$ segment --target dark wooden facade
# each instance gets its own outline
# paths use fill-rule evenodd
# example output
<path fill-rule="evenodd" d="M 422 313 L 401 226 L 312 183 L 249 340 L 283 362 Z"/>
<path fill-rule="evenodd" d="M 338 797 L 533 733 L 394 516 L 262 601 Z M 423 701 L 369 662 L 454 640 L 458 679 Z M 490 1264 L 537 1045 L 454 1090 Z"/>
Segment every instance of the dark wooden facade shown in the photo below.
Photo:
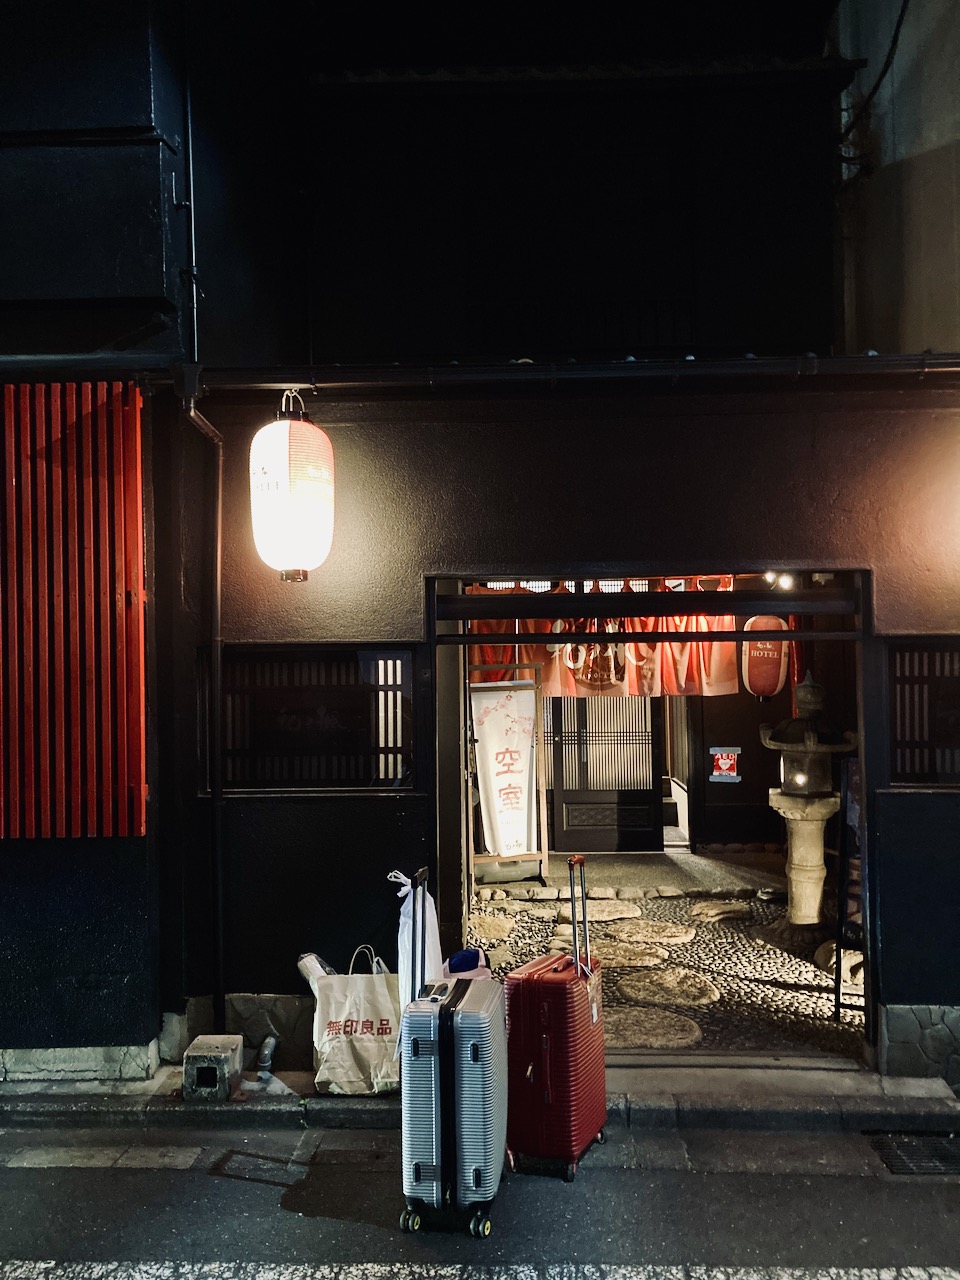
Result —
<path fill-rule="evenodd" d="M 146 835 L 10 838 L 0 843 L 0 1046 L 142 1045 L 156 1036 L 161 1014 L 211 990 L 215 965 L 213 827 L 202 749 L 204 666 L 212 642 L 214 582 L 221 588 L 220 640 L 229 645 L 403 644 L 414 653 L 415 786 L 408 791 L 295 796 L 227 795 L 221 807 L 223 976 L 228 991 L 298 991 L 297 954 L 317 948 L 342 965 L 359 940 L 392 950 L 398 904 L 386 872 L 430 865 L 449 943 L 456 939 L 463 905 L 459 847 L 452 847 L 454 650 L 434 648 L 430 604 L 434 584 L 464 578 L 756 573 L 772 568 L 858 575 L 863 602 L 858 635 L 823 658 L 839 716 L 857 715 L 865 777 L 871 995 L 876 1005 L 960 1006 L 960 959 L 946 946 L 960 903 L 954 864 L 956 788 L 891 785 L 890 644 L 960 634 L 958 370 L 949 359 L 841 359 L 837 354 L 834 221 L 836 98 L 850 67 L 823 54 L 832 4 L 771 31 L 744 5 L 743 29 L 682 40 L 683 13 L 646 58 L 616 59 L 601 41 L 586 60 L 559 42 L 552 68 L 444 69 L 440 44 L 430 67 L 380 54 L 371 74 L 329 57 L 310 7 L 243 35 L 211 10 L 184 28 L 178 6 L 104 4 L 98 25 L 81 12 L 38 42 L 35 13 L 16 14 L 0 119 L 6 190 L 0 270 L 0 366 L 12 386 L 120 377 L 144 393 L 147 747 Z M 337 453 L 337 522 L 332 556 L 305 584 L 283 584 L 255 558 L 247 497 L 248 444 L 289 386 L 299 386 Z M 185 413 L 193 405 L 222 437 L 222 574 L 214 573 L 216 450 Z M 728 728 L 747 740 L 755 707 L 725 723 L 721 706 L 702 708 L 702 739 Z M 727 840 L 745 816 L 719 796 L 705 832 Z M 294 73 L 287 60 L 294 37 L 318 38 Z"/>

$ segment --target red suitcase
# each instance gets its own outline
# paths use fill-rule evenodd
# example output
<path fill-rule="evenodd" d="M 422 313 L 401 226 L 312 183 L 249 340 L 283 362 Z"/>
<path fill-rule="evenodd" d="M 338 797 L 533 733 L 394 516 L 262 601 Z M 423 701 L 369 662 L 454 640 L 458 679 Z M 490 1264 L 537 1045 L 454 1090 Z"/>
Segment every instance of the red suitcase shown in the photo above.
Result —
<path fill-rule="evenodd" d="M 583 856 L 569 857 L 573 930 L 573 956 L 544 955 L 520 967 L 505 977 L 508 1050 L 508 1104 L 507 1149 L 515 1164 L 526 1158 L 562 1163 L 565 1180 L 573 1181 L 579 1160 L 593 1141 L 604 1141 L 603 1127 L 607 1119 L 600 963 L 590 959 Z M 579 866 L 585 954 L 580 954 L 574 872 Z"/>

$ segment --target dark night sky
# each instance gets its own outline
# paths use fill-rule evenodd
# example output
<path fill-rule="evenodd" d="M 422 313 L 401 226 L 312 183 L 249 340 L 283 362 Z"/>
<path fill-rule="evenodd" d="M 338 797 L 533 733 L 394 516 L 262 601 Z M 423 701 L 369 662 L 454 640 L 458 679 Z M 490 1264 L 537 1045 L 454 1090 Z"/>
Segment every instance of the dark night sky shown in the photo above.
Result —
<path fill-rule="evenodd" d="M 681 62 L 759 56 L 790 59 L 816 57 L 823 52 L 827 27 L 839 0 L 740 0 L 725 5 L 714 0 L 676 0 L 672 3 L 645 3 L 586 15 L 583 10 L 509 5 L 438 6 L 432 11 L 393 6 L 338 8 L 316 3 L 296 3 L 260 8 L 253 23 L 240 18 L 232 5 L 197 5 L 190 19 L 203 38 L 224 50 L 246 47 L 279 74 L 297 77 L 313 72 L 332 73 L 347 69 L 549 65 L 659 61 Z"/>

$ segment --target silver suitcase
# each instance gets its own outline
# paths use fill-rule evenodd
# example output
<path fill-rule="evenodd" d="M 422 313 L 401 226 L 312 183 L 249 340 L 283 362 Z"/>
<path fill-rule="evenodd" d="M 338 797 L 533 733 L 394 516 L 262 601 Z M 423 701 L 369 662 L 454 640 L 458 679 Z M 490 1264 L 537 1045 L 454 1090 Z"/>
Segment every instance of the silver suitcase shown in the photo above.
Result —
<path fill-rule="evenodd" d="M 407 1207 L 401 1218 L 402 1229 L 409 1231 L 449 1217 L 465 1218 L 471 1235 L 490 1235 L 488 1211 L 501 1181 L 506 1149 L 507 1093 L 507 1053 L 504 988 L 499 981 L 487 978 L 450 980 L 428 985 L 404 1010 L 400 1027 L 403 1191 Z"/>

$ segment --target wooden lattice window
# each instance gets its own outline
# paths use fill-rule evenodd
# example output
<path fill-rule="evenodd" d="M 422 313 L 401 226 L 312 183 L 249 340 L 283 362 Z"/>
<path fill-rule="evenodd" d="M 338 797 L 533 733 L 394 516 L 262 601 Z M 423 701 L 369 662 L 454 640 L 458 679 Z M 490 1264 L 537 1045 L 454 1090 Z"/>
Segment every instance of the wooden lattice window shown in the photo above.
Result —
<path fill-rule="evenodd" d="M 960 644 L 952 640 L 943 642 L 895 643 L 890 650 L 891 731 L 891 782 L 896 785 L 960 786 Z"/>
<path fill-rule="evenodd" d="M 7 384 L 3 396 L 3 442 L 0 458 L 0 836 L 11 838 L 143 835 L 145 831 L 146 776 L 145 769 L 144 586 L 140 393 L 131 383 Z"/>
<path fill-rule="evenodd" d="M 413 786 L 412 679 L 413 655 L 411 650 L 306 646 L 226 646 L 223 656 L 224 706 L 224 788 L 229 791 L 321 791 L 347 789 L 408 789 Z"/>

